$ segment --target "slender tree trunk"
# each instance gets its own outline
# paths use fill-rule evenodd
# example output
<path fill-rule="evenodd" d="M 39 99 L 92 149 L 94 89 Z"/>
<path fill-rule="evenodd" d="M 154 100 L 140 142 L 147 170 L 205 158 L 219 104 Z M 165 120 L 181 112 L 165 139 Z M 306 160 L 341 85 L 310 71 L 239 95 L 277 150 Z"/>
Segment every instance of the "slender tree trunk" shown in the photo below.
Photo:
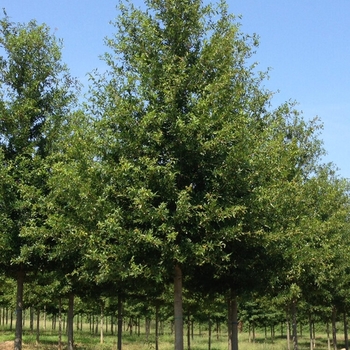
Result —
<path fill-rule="evenodd" d="M 311 312 L 309 312 L 309 327 L 310 343 L 310 350 L 313 350 L 313 338 L 312 323 Z"/>
<path fill-rule="evenodd" d="M 151 320 L 147 317 L 146 317 L 145 321 L 145 325 L 146 339 L 148 343 L 149 338 L 151 325 L 150 324 Z"/>
<path fill-rule="evenodd" d="M 95 325 L 94 334 L 98 334 L 98 326 L 99 320 L 97 315 L 96 317 L 96 321 Z"/>
<path fill-rule="evenodd" d="M 348 334 L 347 319 L 347 315 L 345 310 L 343 314 L 344 328 L 344 335 L 345 349 L 348 350 L 349 346 L 348 348 Z"/>
<path fill-rule="evenodd" d="M 60 296 L 59 301 L 59 306 L 58 323 L 58 339 L 59 337 L 58 344 L 58 349 L 61 350 L 62 350 L 62 300 Z"/>
<path fill-rule="evenodd" d="M 156 302 L 155 313 L 155 350 L 159 350 L 159 304 L 160 303 Z"/>
<path fill-rule="evenodd" d="M 282 339 L 284 332 L 283 331 L 283 327 L 284 323 L 282 322 L 281 321 L 280 328 L 280 335 Z"/>
<path fill-rule="evenodd" d="M 228 337 L 229 335 L 229 350 L 238 350 L 238 308 L 237 297 L 238 296 L 234 295 L 233 290 L 231 290 L 228 305 L 229 309 L 228 313 L 229 319 L 229 325 L 228 323 L 229 332 Z"/>
<path fill-rule="evenodd" d="M 212 322 L 210 317 L 209 316 L 208 325 L 208 350 L 211 350 L 211 346 L 212 332 Z"/>
<path fill-rule="evenodd" d="M 10 331 L 14 330 L 13 329 L 13 312 L 11 309 L 10 316 Z"/>
<path fill-rule="evenodd" d="M 43 314 L 44 318 L 44 321 L 43 319 L 44 325 L 44 329 L 46 332 L 47 324 L 47 320 L 46 315 L 47 317 L 46 308 L 46 304 L 44 307 L 44 316 Z"/>
<path fill-rule="evenodd" d="M 76 316 L 76 331 L 79 331 L 79 312 Z"/>
<path fill-rule="evenodd" d="M 100 324 L 100 344 L 103 344 L 104 340 L 103 328 L 104 322 L 104 303 L 105 302 L 101 301 L 101 307 Z"/>
<path fill-rule="evenodd" d="M 297 328 L 297 317 L 296 312 L 297 314 L 296 307 L 297 303 L 298 302 L 294 301 L 292 303 L 292 326 L 293 344 L 293 348 L 294 350 L 298 350 L 298 345 Z"/>
<path fill-rule="evenodd" d="M 232 314 L 231 299 L 231 295 L 230 293 L 227 302 L 227 308 L 228 314 L 227 312 L 228 318 L 228 326 L 227 324 L 228 332 L 228 350 L 230 350 L 232 347 L 232 330 L 233 332 L 232 323 Z M 249 335 L 250 337 L 250 333 L 249 331 Z"/>
<path fill-rule="evenodd" d="M 34 309 L 32 305 L 29 309 L 30 319 L 30 330 L 32 334 L 34 330 Z"/>
<path fill-rule="evenodd" d="M 120 292 L 118 295 L 118 303 L 117 310 L 118 316 L 117 314 L 118 319 L 117 330 L 117 350 L 122 350 L 122 329 L 123 325 L 122 306 L 122 298 Z"/>
<path fill-rule="evenodd" d="M 220 320 L 216 319 L 216 339 L 219 340 L 220 338 L 220 326 L 219 321 Z"/>
<path fill-rule="evenodd" d="M 191 350 L 191 327 L 190 312 L 188 312 L 187 317 L 187 350 Z"/>
<path fill-rule="evenodd" d="M 175 350 L 184 350 L 183 337 L 183 317 L 182 294 L 182 272 L 179 264 L 176 264 L 174 268 L 174 314 L 175 336 Z"/>
<path fill-rule="evenodd" d="M 286 327 L 287 343 L 287 350 L 290 350 L 291 341 L 290 340 L 290 316 L 287 310 L 286 312 Z"/>
<path fill-rule="evenodd" d="M 335 306 L 333 306 L 332 311 L 332 330 L 333 348 L 335 350 L 337 350 L 337 339 L 336 335 L 337 331 L 336 326 L 336 317 L 337 311 Z"/>
<path fill-rule="evenodd" d="M 38 307 L 36 314 L 37 318 L 36 319 L 36 345 L 39 345 L 40 329 L 40 310 Z"/>
<path fill-rule="evenodd" d="M 16 310 L 16 329 L 15 333 L 14 350 L 21 350 L 22 348 L 22 342 L 23 312 L 23 294 L 24 282 L 25 274 L 23 269 L 22 268 L 18 271 L 17 278 L 17 289 Z"/>
<path fill-rule="evenodd" d="M 74 319 L 73 321 L 74 315 L 74 295 L 71 291 L 71 293 L 69 293 L 68 302 L 68 306 L 67 325 L 67 334 L 68 338 L 67 349 L 70 350 L 74 350 L 74 340 L 73 336 L 74 328 Z"/>
<path fill-rule="evenodd" d="M 331 346 L 330 333 L 330 329 L 328 320 L 326 325 L 327 337 L 327 349 L 330 350 L 331 350 Z"/>

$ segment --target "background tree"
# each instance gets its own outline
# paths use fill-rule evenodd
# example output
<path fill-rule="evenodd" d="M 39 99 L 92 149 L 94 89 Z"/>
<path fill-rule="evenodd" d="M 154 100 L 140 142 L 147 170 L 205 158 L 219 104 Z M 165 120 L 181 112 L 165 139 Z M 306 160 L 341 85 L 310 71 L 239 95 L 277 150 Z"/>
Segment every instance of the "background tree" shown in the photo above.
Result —
<path fill-rule="evenodd" d="M 50 32 L 49 28 L 32 21 L 27 24 L 13 24 L 6 15 L 0 22 L 0 46 L 3 53 L 0 59 L 0 143 L 2 167 L 1 172 L 2 181 L 1 186 L 2 201 L 1 212 L 2 225 L 0 234 L 1 250 L 0 264 L 5 272 L 16 278 L 18 282 L 17 291 L 18 291 L 16 313 L 17 319 L 15 349 L 21 349 L 22 306 L 23 284 L 26 271 L 33 265 L 37 270 L 40 263 L 40 257 L 36 257 L 35 263 L 29 259 L 29 254 L 22 255 L 28 250 L 28 241 L 21 235 L 24 228 L 34 220 L 40 225 L 43 213 L 38 213 L 38 205 L 40 196 L 45 194 L 47 190 L 45 185 L 50 171 L 44 166 L 44 160 L 51 150 L 57 130 L 67 117 L 67 113 L 75 98 L 73 91 L 75 83 L 70 77 L 65 66 L 61 62 L 61 44 Z"/>

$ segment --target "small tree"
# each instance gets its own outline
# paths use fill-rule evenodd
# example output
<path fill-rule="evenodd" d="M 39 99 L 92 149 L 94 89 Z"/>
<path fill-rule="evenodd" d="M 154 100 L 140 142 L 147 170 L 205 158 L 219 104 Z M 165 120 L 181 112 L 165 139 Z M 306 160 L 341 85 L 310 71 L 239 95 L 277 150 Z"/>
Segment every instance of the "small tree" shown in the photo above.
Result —
<path fill-rule="evenodd" d="M 21 349 L 22 327 L 22 312 L 23 284 L 26 272 L 32 265 L 36 270 L 43 261 L 39 256 L 31 256 L 29 242 L 21 235 L 27 225 L 31 225 L 34 220 L 39 226 L 44 214 L 38 213 L 39 199 L 47 192 L 46 183 L 50 173 L 43 163 L 52 150 L 52 144 L 58 129 L 66 119 L 68 110 L 75 98 L 72 89 L 75 83 L 69 76 L 66 68 L 61 62 L 60 44 L 54 37 L 46 25 L 39 25 L 34 21 L 24 24 L 13 24 L 6 16 L 0 20 L 0 46 L 4 54 L 0 59 L 0 132 L 1 172 L 1 210 L 2 228 L 0 233 L 1 251 L 0 264 L 3 270 L 17 279 L 16 333 L 15 350 Z"/>

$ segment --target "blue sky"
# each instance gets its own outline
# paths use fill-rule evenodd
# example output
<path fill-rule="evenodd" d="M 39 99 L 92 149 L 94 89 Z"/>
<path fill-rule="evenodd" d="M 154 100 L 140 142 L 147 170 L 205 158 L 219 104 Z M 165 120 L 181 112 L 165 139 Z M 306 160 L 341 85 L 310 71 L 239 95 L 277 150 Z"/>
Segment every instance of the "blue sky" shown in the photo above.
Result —
<path fill-rule="evenodd" d="M 318 115 L 325 125 L 321 137 L 328 154 L 324 161 L 334 163 L 339 169 L 339 176 L 350 178 L 350 99 L 350 0 L 236 0 L 228 1 L 230 12 L 241 16 L 241 30 L 245 33 L 257 33 L 260 37 L 260 45 L 254 58 L 259 64 L 259 68 L 264 71 L 270 66 L 270 78 L 264 85 L 272 91 L 280 90 L 273 100 L 275 106 L 290 99 L 299 102 L 298 108 L 303 112 L 305 119 L 310 119 Z M 58 37 L 64 39 L 63 59 L 69 67 L 73 76 L 78 77 L 84 84 L 88 82 L 85 74 L 104 65 L 97 57 L 105 52 L 104 37 L 112 35 L 114 28 L 108 23 L 117 16 L 116 0 L 2 0 L 1 5 L 14 22 L 26 22 L 34 18 L 40 23 L 44 22 L 51 27 Z M 135 0 L 135 5 L 142 5 L 143 1 Z"/>

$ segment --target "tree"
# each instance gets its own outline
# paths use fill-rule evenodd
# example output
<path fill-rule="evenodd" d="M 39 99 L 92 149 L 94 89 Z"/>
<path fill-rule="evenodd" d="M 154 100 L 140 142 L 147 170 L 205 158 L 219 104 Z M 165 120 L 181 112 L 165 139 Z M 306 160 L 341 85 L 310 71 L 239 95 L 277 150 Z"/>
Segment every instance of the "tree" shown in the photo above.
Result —
<path fill-rule="evenodd" d="M 261 87 L 265 74 L 256 72 L 255 65 L 247 64 L 257 43 L 256 37 L 243 36 L 233 15 L 228 14 L 225 2 L 204 6 L 201 1 L 147 0 L 145 12 L 130 5 L 119 5 L 120 13 L 115 23 L 117 34 L 106 42 L 111 51 L 103 56 L 110 69 L 105 76 L 92 76 L 93 82 L 89 108 L 96 121 L 96 133 L 99 137 L 96 158 L 104 170 L 105 189 L 102 194 L 112 208 L 102 225 L 108 245 L 104 245 L 99 255 L 111 257 L 104 266 L 105 271 L 113 269 L 115 250 L 126 252 L 123 261 L 129 261 L 129 274 L 147 270 L 153 278 L 168 281 L 170 275 L 174 276 L 175 349 L 183 350 L 182 277 L 192 275 L 195 269 L 207 265 L 216 277 L 225 276 L 227 283 L 232 275 L 238 272 L 237 285 L 241 284 L 247 264 L 242 252 L 251 249 L 262 254 L 267 245 L 263 234 L 268 231 L 266 212 L 260 203 L 263 190 L 272 189 L 275 182 L 282 184 L 284 180 L 299 176 L 317 154 L 317 143 L 310 142 L 314 135 L 295 111 L 292 104 L 287 103 L 274 111 L 269 111 L 272 94 Z M 235 339 L 232 349 L 238 348 Z M 230 295 L 236 296 L 237 290 Z"/>
<path fill-rule="evenodd" d="M 24 24 L 13 24 L 6 15 L 0 22 L 0 46 L 4 55 L 0 58 L 0 149 L 2 166 L 1 171 L 1 212 L 2 228 L 0 233 L 1 251 L 0 264 L 3 270 L 17 279 L 16 334 L 15 349 L 21 349 L 23 284 L 26 272 L 32 265 L 36 270 L 44 261 L 38 256 L 31 256 L 29 243 L 22 234 L 26 226 L 32 225 L 34 220 L 39 227 L 43 216 L 38 211 L 41 196 L 46 194 L 47 189 L 45 184 L 50 173 L 44 162 L 51 151 L 57 131 L 67 117 L 67 113 L 75 99 L 75 83 L 70 77 L 66 68 L 61 62 L 61 43 L 56 40 L 46 25 L 39 25 L 34 21 Z"/>

